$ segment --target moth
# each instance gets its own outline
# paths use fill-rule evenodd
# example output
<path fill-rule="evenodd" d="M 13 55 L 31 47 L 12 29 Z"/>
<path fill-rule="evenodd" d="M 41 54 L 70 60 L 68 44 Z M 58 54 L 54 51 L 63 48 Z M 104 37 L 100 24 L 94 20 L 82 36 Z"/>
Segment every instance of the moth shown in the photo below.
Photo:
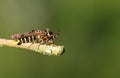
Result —
<path fill-rule="evenodd" d="M 45 44 L 49 45 L 54 44 L 54 38 L 55 40 L 58 36 L 59 35 L 59 31 L 58 31 L 55 33 L 53 33 L 50 29 L 46 28 L 48 29 L 40 30 L 32 30 L 31 32 L 27 32 L 22 34 L 14 34 L 10 37 L 19 43 L 16 44 L 19 45 L 20 45 L 24 43 L 36 43 Z"/>

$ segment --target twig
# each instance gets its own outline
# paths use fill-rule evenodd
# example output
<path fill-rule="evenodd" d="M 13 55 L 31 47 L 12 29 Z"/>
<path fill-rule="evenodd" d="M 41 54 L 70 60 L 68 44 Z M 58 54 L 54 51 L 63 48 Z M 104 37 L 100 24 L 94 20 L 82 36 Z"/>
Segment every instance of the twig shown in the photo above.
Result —
<path fill-rule="evenodd" d="M 58 56 L 64 53 L 64 46 L 53 46 L 53 45 L 46 45 L 44 44 L 44 45 L 39 45 L 39 43 L 32 44 L 32 43 L 24 43 L 20 45 L 17 45 L 17 42 L 13 40 L 9 40 L 9 39 L 2 39 L 0 38 L 0 46 L 9 46 L 9 47 L 23 48 L 23 49 L 33 50 L 34 52 L 38 52 L 44 54 L 44 55 L 54 55 L 54 56 Z M 32 45 L 31 44 L 32 44 Z M 31 46 L 30 46 L 31 45 Z"/>

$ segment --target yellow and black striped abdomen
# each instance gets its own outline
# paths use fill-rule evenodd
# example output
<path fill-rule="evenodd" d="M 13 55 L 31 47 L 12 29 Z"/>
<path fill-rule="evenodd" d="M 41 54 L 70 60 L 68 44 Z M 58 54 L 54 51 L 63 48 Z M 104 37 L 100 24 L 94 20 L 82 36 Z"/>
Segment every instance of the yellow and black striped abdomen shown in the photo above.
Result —
<path fill-rule="evenodd" d="M 18 41 L 18 45 L 21 45 L 23 43 L 34 43 L 36 39 L 36 37 L 34 36 L 28 36 L 30 37 L 26 37 L 15 39 Z"/>

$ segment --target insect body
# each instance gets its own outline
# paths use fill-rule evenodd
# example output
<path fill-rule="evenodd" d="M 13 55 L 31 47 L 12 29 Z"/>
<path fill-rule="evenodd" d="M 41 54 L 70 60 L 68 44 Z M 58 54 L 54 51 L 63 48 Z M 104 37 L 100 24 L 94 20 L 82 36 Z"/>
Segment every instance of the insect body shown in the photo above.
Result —
<path fill-rule="evenodd" d="M 25 33 L 21 34 L 15 34 L 11 36 L 12 38 L 13 39 L 19 42 L 18 43 L 17 45 L 21 45 L 23 43 L 35 43 L 46 44 L 51 45 L 49 44 L 54 44 L 54 39 L 57 38 L 58 34 L 59 36 L 59 32 L 54 33 L 48 29 L 44 29 L 46 30 L 33 30 L 30 32 Z"/>

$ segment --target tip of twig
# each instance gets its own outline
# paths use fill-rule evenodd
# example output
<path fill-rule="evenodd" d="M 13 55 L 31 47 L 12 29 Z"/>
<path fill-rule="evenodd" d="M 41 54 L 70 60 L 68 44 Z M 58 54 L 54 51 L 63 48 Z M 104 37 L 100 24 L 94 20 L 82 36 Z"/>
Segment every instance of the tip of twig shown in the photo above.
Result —
<path fill-rule="evenodd" d="M 8 40 L 8 39 L 0 39 L 0 46 L 9 46 L 9 47 L 23 48 L 23 49 L 28 49 L 28 50 L 31 50 L 35 52 L 38 52 L 44 55 L 49 55 L 49 56 L 53 55 L 53 56 L 59 56 L 62 55 L 65 52 L 65 49 L 64 46 L 54 45 L 54 46 L 53 45 L 46 45 L 44 44 L 44 45 L 40 45 L 39 43 L 32 44 L 32 43 L 23 43 L 24 44 L 18 45 L 16 43 L 14 40 Z M 32 45 L 31 44 L 32 44 Z M 30 45 L 31 45 L 31 46 Z"/>

